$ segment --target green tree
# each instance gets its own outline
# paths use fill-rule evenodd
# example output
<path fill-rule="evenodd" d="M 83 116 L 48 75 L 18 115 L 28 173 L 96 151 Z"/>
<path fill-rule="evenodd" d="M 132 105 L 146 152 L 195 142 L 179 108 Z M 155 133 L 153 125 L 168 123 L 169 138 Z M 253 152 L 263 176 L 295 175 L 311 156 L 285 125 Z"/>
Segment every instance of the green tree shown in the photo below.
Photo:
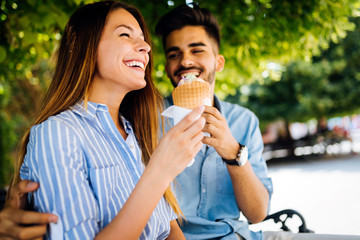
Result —
<path fill-rule="evenodd" d="M 290 122 L 300 121 L 304 122 L 314 118 L 341 116 L 360 112 L 360 34 L 360 17 L 353 20 L 357 27 L 355 31 L 348 33 L 348 36 L 337 44 L 332 43 L 328 49 L 324 51 L 320 56 L 314 57 L 312 62 L 298 61 L 291 63 L 286 69 L 282 75 L 280 81 L 273 81 L 270 76 L 264 83 L 258 81 L 249 86 L 250 90 L 248 95 L 241 98 L 240 91 L 237 97 L 233 98 L 232 101 L 238 99 L 243 100 L 245 105 L 249 107 L 255 111 L 264 124 L 280 119 Z"/>
<path fill-rule="evenodd" d="M 51 56 L 61 35 L 61 30 L 64 26 L 67 20 L 69 12 L 77 6 L 74 1 L 66 1 L 60 5 L 53 2 L 48 2 L 32 0 L 25 1 L 0 1 L 0 86 L 0 134 L 0 187 L 8 183 L 11 177 L 13 165 L 11 160 L 14 159 L 14 152 L 20 137 L 32 121 L 32 115 L 37 105 L 43 90 L 47 88 L 50 76 Z"/>

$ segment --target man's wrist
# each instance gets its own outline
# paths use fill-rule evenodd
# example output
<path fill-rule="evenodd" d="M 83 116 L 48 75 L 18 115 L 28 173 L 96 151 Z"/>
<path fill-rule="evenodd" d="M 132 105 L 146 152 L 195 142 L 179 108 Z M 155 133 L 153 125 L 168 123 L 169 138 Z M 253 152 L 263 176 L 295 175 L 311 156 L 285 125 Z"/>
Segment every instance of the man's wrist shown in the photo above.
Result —
<path fill-rule="evenodd" d="M 240 144 L 234 139 L 233 139 L 231 144 L 231 148 L 227 147 L 229 148 L 221 154 L 220 155 L 222 159 L 231 160 L 236 159 L 239 151 L 240 149 Z"/>
<path fill-rule="evenodd" d="M 230 165 L 241 166 L 245 165 L 248 159 L 248 150 L 246 146 L 239 143 L 238 142 L 239 148 L 236 158 L 231 159 L 227 159 L 223 158 L 222 159 L 226 164 Z"/>

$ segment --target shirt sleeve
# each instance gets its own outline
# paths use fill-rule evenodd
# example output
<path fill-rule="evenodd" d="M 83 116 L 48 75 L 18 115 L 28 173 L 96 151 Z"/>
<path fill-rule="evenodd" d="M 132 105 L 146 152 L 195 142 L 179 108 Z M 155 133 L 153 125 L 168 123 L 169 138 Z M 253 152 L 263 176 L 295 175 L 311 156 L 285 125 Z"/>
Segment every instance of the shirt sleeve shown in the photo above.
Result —
<path fill-rule="evenodd" d="M 41 212 L 49 212 L 55 214 L 59 217 L 58 224 L 53 224 L 50 228 L 50 232 L 46 235 L 53 240 L 57 234 L 56 240 L 60 234 L 66 239 L 93 239 L 95 235 L 99 232 L 99 221 L 98 204 L 92 191 L 87 174 L 84 152 L 82 147 L 81 140 L 74 127 L 68 125 L 60 121 L 49 119 L 41 124 L 34 126 L 31 130 L 27 151 L 21 171 L 21 177 L 30 179 L 40 183 L 40 188 L 34 194 L 34 205 L 35 209 Z M 28 171 L 28 175 L 23 173 Z"/>

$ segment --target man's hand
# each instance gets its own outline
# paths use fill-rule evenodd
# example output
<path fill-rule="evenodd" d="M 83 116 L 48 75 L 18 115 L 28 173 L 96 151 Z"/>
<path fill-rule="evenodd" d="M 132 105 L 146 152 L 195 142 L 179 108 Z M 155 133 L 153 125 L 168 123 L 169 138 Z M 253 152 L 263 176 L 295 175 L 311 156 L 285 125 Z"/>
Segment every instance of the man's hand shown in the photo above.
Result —
<path fill-rule="evenodd" d="M 27 193 L 34 191 L 39 187 L 38 183 L 25 180 L 20 182 L 10 189 L 9 197 L 6 203 L 4 209 L 0 213 L 0 239 L 42 239 L 44 234 L 46 233 L 48 223 L 55 222 L 57 221 L 57 216 L 52 214 L 27 211 L 20 209 L 25 207 L 27 199 Z"/>
<path fill-rule="evenodd" d="M 206 119 L 206 123 L 203 131 L 210 133 L 210 137 L 203 137 L 203 143 L 208 145 L 214 147 L 217 152 L 222 158 L 227 159 L 235 159 L 239 150 L 239 145 L 232 135 L 226 120 L 221 114 L 215 107 L 205 106 L 205 110 L 202 116 Z"/>

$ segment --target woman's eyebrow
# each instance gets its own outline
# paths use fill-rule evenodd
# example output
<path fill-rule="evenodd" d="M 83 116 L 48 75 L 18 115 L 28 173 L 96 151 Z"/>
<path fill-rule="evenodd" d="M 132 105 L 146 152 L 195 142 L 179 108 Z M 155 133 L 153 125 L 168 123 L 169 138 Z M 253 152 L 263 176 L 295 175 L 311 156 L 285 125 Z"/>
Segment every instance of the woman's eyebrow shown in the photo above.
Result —
<path fill-rule="evenodd" d="M 129 29 L 131 31 L 133 31 L 133 28 L 130 26 L 125 24 L 121 24 L 115 27 L 115 29 L 117 29 L 123 27 Z"/>
<path fill-rule="evenodd" d="M 132 32 L 134 32 L 134 29 L 130 26 L 125 24 L 122 24 L 118 25 L 115 29 L 115 30 L 119 28 L 123 27 L 131 31 Z M 141 36 L 144 37 L 144 35 L 145 34 L 141 33 Z"/>

